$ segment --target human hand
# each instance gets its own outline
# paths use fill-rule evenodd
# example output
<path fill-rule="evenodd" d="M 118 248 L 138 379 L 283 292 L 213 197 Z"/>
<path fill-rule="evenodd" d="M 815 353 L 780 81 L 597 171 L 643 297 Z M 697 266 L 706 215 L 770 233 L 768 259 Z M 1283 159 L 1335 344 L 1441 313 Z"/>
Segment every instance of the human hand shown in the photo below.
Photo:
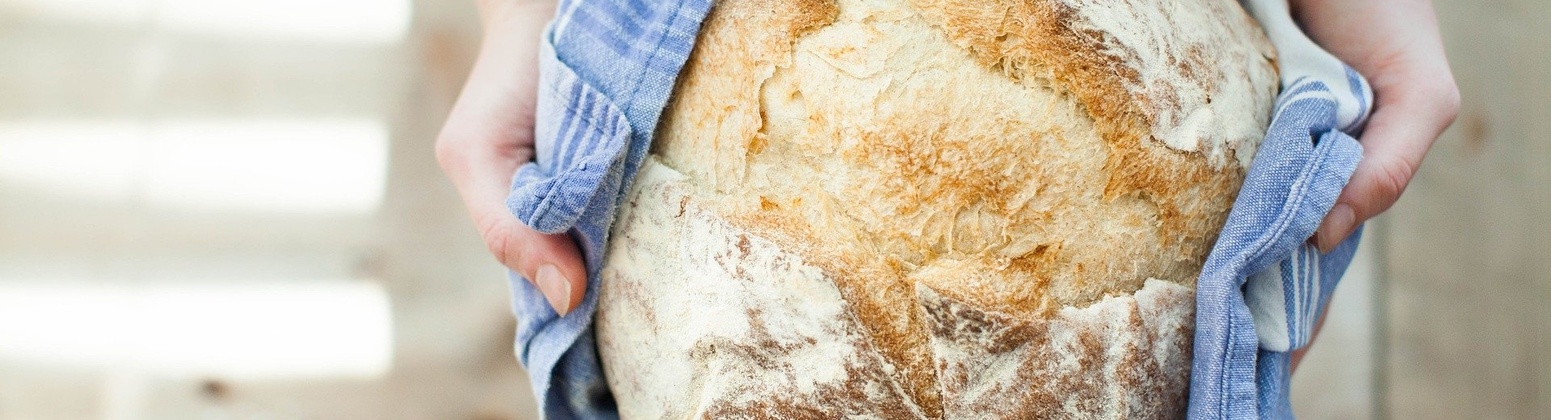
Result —
<path fill-rule="evenodd" d="M 1367 78 L 1373 88 L 1375 99 L 1373 113 L 1360 140 L 1364 156 L 1335 205 L 1322 222 L 1313 239 L 1320 252 L 1328 252 L 1352 233 L 1359 224 L 1387 210 L 1400 196 L 1435 140 L 1453 121 L 1458 111 L 1460 97 L 1445 56 L 1434 10 L 1429 0 L 1290 0 L 1293 14 L 1313 40 Z"/>
<path fill-rule="evenodd" d="M 555 0 L 486 0 L 477 2 L 485 32 L 478 58 L 436 142 L 436 156 L 443 170 L 455 185 L 490 252 L 505 266 L 529 280 L 540 290 L 557 313 L 563 316 L 581 302 L 585 290 L 586 276 L 580 253 L 574 241 L 567 234 L 543 234 L 524 225 L 512 215 L 505 205 L 512 177 L 519 166 L 534 158 L 534 121 L 538 84 L 538 55 L 540 38 L 545 24 L 554 14 Z"/>
<path fill-rule="evenodd" d="M 1309 36 L 1324 48 L 1366 77 L 1374 90 L 1375 100 L 1373 113 L 1360 140 L 1365 154 L 1333 208 L 1326 216 L 1312 239 L 1321 252 L 1328 252 L 1350 235 L 1360 223 L 1386 210 L 1398 199 L 1434 141 L 1453 121 L 1458 111 L 1460 98 L 1445 57 L 1435 15 L 1429 0 L 1289 0 L 1293 13 Z M 1291 367 L 1295 371 L 1325 322 L 1323 311 L 1307 345 L 1291 354 Z"/>

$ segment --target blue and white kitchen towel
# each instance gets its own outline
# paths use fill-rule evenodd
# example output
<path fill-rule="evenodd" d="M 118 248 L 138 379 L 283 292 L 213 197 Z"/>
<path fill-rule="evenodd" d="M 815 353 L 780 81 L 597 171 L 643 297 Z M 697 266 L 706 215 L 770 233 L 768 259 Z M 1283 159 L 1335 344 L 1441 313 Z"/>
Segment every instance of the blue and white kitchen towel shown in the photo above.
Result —
<path fill-rule="evenodd" d="M 1361 76 L 1311 41 L 1291 19 L 1286 0 L 1246 0 L 1243 5 L 1259 21 L 1278 50 L 1282 88 L 1268 132 L 1254 160 L 1227 221 L 1197 281 L 1197 307 L 1189 417 L 1197 419 L 1246 418 L 1293 419 L 1288 393 L 1291 352 L 1306 346 L 1333 289 L 1351 261 L 1361 235 L 1361 229 L 1326 255 L 1307 242 L 1336 200 L 1362 157 L 1362 148 L 1354 139 L 1366 120 L 1372 103 L 1373 92 Z"/>
<path fill-rule="evenodd" d="M 544 233 L 569 232 L 582 248 L 589 281 L 583 302 L 566 317 L 558 317 L 538 290 L 516 273 L 509 275 L 518 325 L 516 351 L 528 372 L 542 412 L 548 418 L 614 418 L 618 416 L 599 363 L 592 330 L 603 247 L 616 210 L 648 151 L 652 133 L 713 0 L 562 0 L 543 40 L 536 134 L 537 158 L 517 171 L 507 206 L 522 222 Z M 1208 260 L 1197 287 L 1197 330 L 1190 414 L 1192 418 L 1291 418 L 1286 396 L 1288 351 L 1306 344 L 1310 327 L 1352 256 L 1358 234 L 1323 256 L 1305 242 L 1331 205 L 1360 158 L 1360 147 L 1346 133 L 1361 127 L 1372 95 L 1360 77 L 1307 40 L 1288 16 L 1285 0 L 1248 0 L 1246 5 L 1261 22 L 1280 51 L 1284 89 L 1270 130 L 1257 155 L 1219 242 Z"/>
<path fill-rule="evenodd" d="M 615 212 L 647 153 L 653 132 L 712 0 L 562 0 L 543 38 L 540 56 L 540 87 L 536 118 L 536 162 L 523 165 L 515 175 L 507 206 L 520 221 L 544 233 L 569 232 L 581 247 L 589 281 L 583 302 L 564 317 L 558 317 L 539 290 L 514 272 L 509 275 L 517 324 L 515 351 L 528 372 L 539 407 L 546 418 L 617 418 L 615 404 L 603 376 L 592 332 L 604 249 Z"/>

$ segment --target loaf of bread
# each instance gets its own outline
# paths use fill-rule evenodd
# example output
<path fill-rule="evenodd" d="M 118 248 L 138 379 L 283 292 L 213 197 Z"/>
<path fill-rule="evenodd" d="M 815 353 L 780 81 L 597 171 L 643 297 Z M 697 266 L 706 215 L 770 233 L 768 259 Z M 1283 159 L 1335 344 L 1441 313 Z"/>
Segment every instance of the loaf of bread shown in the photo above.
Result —
<path fill-rule="evenodd" d="M 615 224 L 603 274 L 596 334 L 607 378 L 625 418 L 965 418 L 1152 418 L 1181 416 L 1187 399 L 1195 280 L 1221 226 L 1268 121 L 1278 84 L 1272 48 L 1262 32 L 1234 0 L 720 0 L 707 19 L 658 131 L 652 152 Z"/>

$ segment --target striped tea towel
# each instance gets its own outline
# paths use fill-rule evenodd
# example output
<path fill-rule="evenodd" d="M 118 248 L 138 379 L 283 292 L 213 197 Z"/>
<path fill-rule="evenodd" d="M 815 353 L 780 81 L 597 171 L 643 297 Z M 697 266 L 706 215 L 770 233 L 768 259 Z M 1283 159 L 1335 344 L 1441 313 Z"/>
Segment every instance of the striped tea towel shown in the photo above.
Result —
<path fill-rule="evenodd" d="M 1224 228 L 1197 281 L 1197 315 L 1189 415 L 1193 419 L 1251 418 L 1288 419 L 1293 417 L 1288 396 L 1290 352 L 1304 347 L 1336 284 L 1351 261 L 1361 234 L 1361 229 L 1323 256 L 1308 241 L 1336 200 L 1361 158 L 1362 148 L 1353 138 L 1366 120 L 1373 94 L 1361 76 L 1307 38 L 1291 19 L 1286 0 L 1246 0 L 1245 7 L 1262 24 L 1278 51 L 1282 86 L 1270 128 L 1254 160 Z"/>
<path fill-rule="evenodd" d="M 647 153 L 653 131 L 679 73 L 693 46 L 700 24 L 711 6 L 711 0 L 562 0 L 542 40 L 540 59 L 540 88 L 536 116 L 536 162 L 523 165 L 515 175 L 507 206 L 524 224 L 544 233 L 570 232 L 582 250 L 589 280 L 584 300 L 565 317 L 558 317 L 538 289 L 514 272 L 509 275 L 515 315 L 518 321 L 515 351 L 528 372 L 541 411 L 545 418 L 616 418 L 615 404 L 604 380 L 593 336 L 593 319 L 597 307 L 598 281 L 608 232 L 618 206 Z"/>
<path fill-rule="evenodd" d="M 516 353 L 527 369 L 543 415 L 548 418 L 617 418 L 598 360 L 592 327 L 603 248 L 617 207 L 646 154 L 653 130 L 713 0 L 562 0 L 543 40 L 536 134 L 537 161 L 522 166 L 514 177 L 508 207 L 520 220 L 541 232 L 569 232 L 581 246 L 590 280 L 583 303 L 564 318 L 555 315 L 540 292 L 517 274 L 509 275 L 518 322 Z M 1359 77 L 1309 43 L 1306 50 L 1320 52 L 1305 57 L 1286 39 L 1304 39 L 1289 19 L 1282 28 L 1297 37 L 1271 36 L 1281 50 L 1285 90 L 1272 131 L 1258 155 L 1228 225 L 1202 276 L 1199 287 L 1196 373 L 1192 386 L 1192 416 L 1256 415 L 1256 407 L 1285 407 L 1286 350 L 1257 352 L 1255 320 L 1271 331 L 1287 331 L 1279 341 L 1269 332 L 1270 349 L 1296 348 L 1304 343 L 1310 314 L 1316 314 L 1355 249 L 1356 236 L 1323 257 L 1302 244 L 1344 183 L 1360 152 L 1354 141 L 1335 128 L 1350 130 L 1360 126 L 1370 95 Z M 1245 273 L 1261 273 L 1248 279 L 1256 293 L 1239 293 Z M 1285 4 L 1267 9 L 1274 16 L 1286 16 Z M 1342 72 L 1329 73 L 1332 62 Z"/>

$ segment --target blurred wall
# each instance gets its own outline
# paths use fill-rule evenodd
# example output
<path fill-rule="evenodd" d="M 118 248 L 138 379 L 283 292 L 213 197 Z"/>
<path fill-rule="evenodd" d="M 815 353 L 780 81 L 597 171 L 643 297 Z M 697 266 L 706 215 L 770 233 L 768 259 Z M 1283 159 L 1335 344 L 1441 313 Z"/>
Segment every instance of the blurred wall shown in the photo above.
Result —
<path fill-rule="evenodd" d="M 1551 17 L 1551 2 L 1539 0 L 1448 1 L 1436 4 L 1453 68 L 1464 98 L 1459 120 L 1436 144 L 1419 174 L 1386 219 L 1384 309 L 1385 315 L 1382 407 L 1389 418 L 1551 418 Z"/>
<path fill-rule="evenodd" d="M 0 419 L 155 419 L 210 418 L 349 419 L 521 419 L 534 415 L 525 377 L 511 355 L 512 324 L 503 272 L 484 251 L 455 193 L 437 169 L 430 147 L 473 59 L 480 29 L 470 1 L 350 0 L 0 0 Z"/>
<path fill-rule="evenodd" d="M 1369 227 L 1363 251 L 1372 256 L 1372 282 L 1350 277 L 1339 288 L 1325 329 L 1293 383 L 1297 411 L 1309 418 L 1490 419 L 1551 419 L 1551 164 L 1551 51 L 1551 3 L 1541 0 L 1439 1 L 1435 4 L 1463 104 L 1457 122 L 1439 139 L 1399 203 Z"/>

